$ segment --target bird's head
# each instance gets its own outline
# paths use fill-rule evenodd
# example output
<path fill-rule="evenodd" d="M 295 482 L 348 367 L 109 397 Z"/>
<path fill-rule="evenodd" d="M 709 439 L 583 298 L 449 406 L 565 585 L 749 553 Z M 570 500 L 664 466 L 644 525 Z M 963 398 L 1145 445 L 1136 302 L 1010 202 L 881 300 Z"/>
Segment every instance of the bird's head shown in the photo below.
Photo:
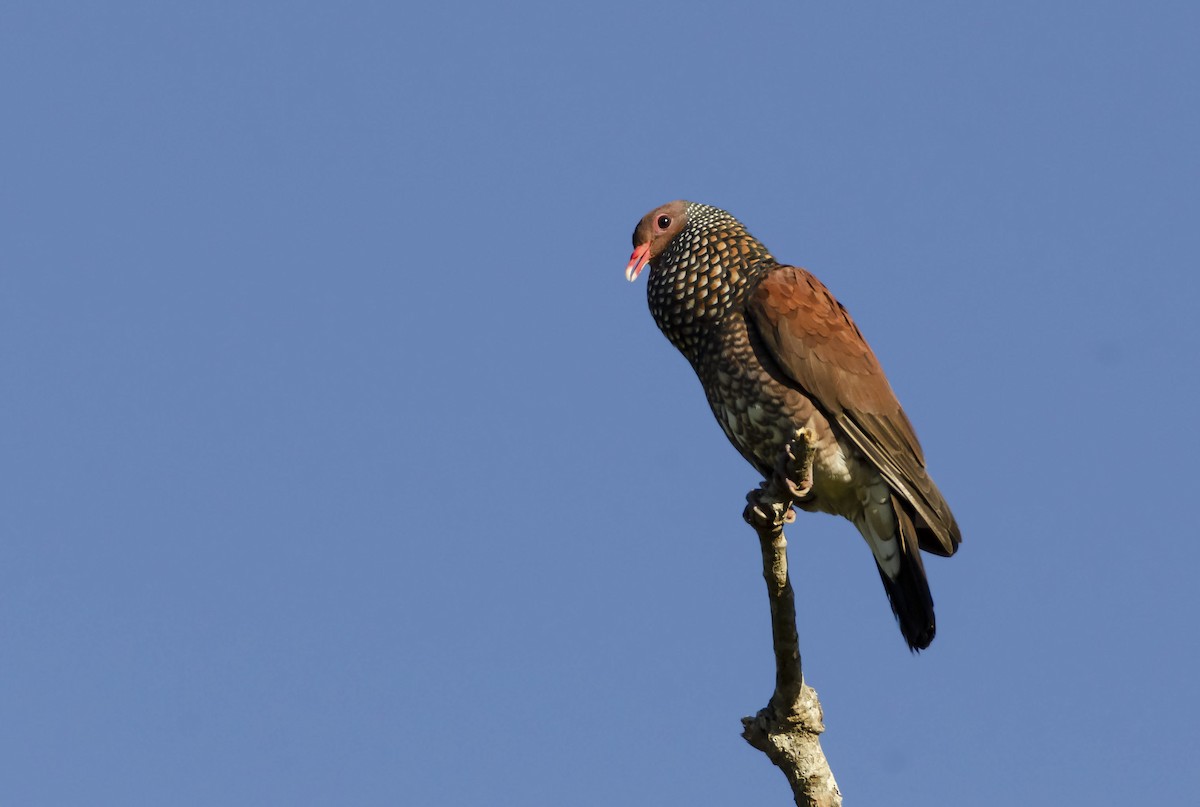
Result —
<path fill-rule="evenodd" d="M 654 209 L 640 220 L 633 234 L 634 251 L 626 268 L 626 278 L 633 282 L 648 264 L 654 268 L 704 265 L 715 271 L 736 274 L 739 268 L 770 256 L 765 247 L 748 233 L 740 222 L 725 210 L 699 203 L 677 200 Z"/>
<path fill-rule="evenodd" d="M 634 251 L 626 269 L 626 279 L 633 282 L 643 269 L 663 252 L 667 245 L 687 226 L 690 203 L 682 200 L 676 200 L 658 207 L 645 215 L 638 224 L 633 234 Z"/>

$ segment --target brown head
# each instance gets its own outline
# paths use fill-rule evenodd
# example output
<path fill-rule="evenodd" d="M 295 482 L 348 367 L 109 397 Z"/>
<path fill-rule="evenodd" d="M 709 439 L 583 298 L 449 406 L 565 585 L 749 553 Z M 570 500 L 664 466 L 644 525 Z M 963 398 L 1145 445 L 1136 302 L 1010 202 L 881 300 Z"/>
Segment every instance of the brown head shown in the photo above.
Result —
<path fill-rule="evenodd" d="M 626 277 L 630 282 L 634 281 L 647 264 L 654 260 L 686 225 L 688 220 L 687 211 L 690 203 L 682 200 L 676 200 L 654 209 L 643 217 L 638 224 L 633 234 L 634 251 L 626 270 Z"/>
<path fill-rule="evenodd" d="M 634 281 L 648 263 L 655 269 L 679 263 L 694 265 L 698 262 L 711 265 L 721 265 L 733 269 L 738 265 L 747 266 L 764 258 L 773 260 L 763 245 L 747 232 L 742 224 L 728 212 L 705 204 L 676 200 L 656 208 L 642 218 L 635 229 L 633 236 L 634 251 L 626 269 L 627 280 Z"/>

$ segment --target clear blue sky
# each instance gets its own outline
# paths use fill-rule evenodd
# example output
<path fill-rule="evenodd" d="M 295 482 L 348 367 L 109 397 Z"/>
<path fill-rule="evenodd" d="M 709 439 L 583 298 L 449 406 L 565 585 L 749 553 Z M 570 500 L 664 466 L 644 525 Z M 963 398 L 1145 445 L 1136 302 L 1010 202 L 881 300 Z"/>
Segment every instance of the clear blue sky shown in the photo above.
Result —
<path fill-rule="evenodd" d="M 866 547 L 846 521 L 803 514 L 790 532 L 805 668 L 827 711 L 826 749 L 849 803 L 951 805 L 1197 803 L 1197 475 L 1200 335 L 1200 11 L 1191 3 L 766 3 L 735 12 L 728 3 L 595 3 L 20 3 L 0 11 L 0 95 L 5 121 L 0 193 L 0 452 L 0 803 L 15 805 L 553 805 L 790 803 L 784 779 L 739 738 L 739 718 L 766 704 L 774 678 L 756 539 L 740 520 L 744 493 L 758 481 L 716 427 L 690 369 L 652 325 L 640 284 L 623 280 L 633 225 L 650 207 L 679 197 L 730 209 L 781 258 L 814 270 L 851 310 L 886 367 L 966 536 L 958 557 L 927 561 L 940 624 L 932 650 L 912 657 L 896 629 Z"/>

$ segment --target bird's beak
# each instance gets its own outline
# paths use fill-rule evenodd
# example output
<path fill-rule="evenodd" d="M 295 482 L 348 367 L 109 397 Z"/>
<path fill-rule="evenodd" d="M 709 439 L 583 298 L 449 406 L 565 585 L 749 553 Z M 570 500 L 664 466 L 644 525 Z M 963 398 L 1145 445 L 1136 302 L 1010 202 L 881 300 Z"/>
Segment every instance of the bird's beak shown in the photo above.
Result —
<path fill-rule="evenodd" d="M 633 252 L 626 269 L 625 275 L 628 281 L 633 282 L 650 261 L 650 241 L 636 247 Z"/>

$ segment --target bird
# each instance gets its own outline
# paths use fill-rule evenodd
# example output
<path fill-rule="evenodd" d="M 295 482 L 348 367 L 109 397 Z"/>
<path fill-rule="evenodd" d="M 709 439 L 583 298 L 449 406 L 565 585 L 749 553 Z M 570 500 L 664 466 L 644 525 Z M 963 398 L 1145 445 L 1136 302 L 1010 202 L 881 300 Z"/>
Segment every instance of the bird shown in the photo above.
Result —
<path fill-rule="evenodd" d="M 962 542 L 959 526 L 927 470 L 922 447 L 878 360 L 849 313 L 818 278 L 802 268 L 781 263 L 730 212 L 705 204 L 677 200 L 653 209 L 639 221 L 633 233 L 633 250 L 625 276 L 632 283 L 648 265 L 647 299 L 655 324 L 695 369 L 715 418 L 738 452 L 767 480 L 798 429 L 807 429 L 813 449 L 812 486 L 794 505 L 805 512 L 822 512 L 849 519 L 868 544 L 903 638 L 913 653 L 928 648 L 936 633 L 936 615 L 920 551 L 949 558 Z"/>

